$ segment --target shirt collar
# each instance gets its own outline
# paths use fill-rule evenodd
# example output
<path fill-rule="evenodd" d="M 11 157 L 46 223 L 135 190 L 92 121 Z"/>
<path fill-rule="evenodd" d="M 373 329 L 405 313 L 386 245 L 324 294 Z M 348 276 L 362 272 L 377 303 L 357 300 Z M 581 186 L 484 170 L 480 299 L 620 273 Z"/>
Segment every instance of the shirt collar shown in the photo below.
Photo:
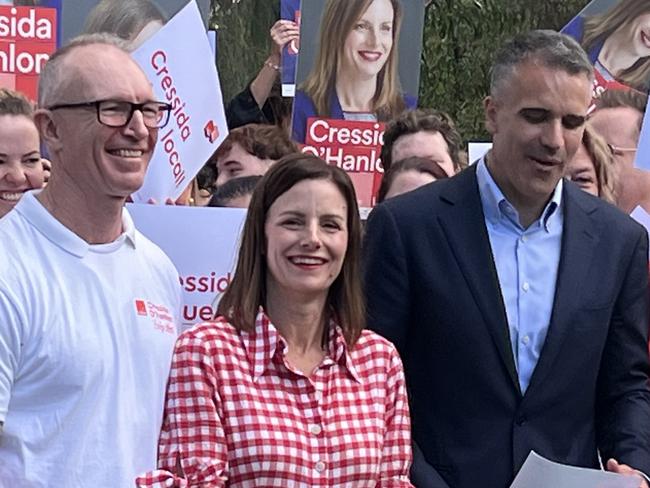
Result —
<path fill-rule="evenodd" d="M 520 226 L 518 213 L 512 204 L 507 200 L 490 173 L 485 162 L 485 157 L 482 157 L 477 164 L 477 178 L 480 196 L 486 220 L 493 225 L 499 224 L 502 219 L 506 218 Z M 557 211 L 561 206 L 562 201 L 563 179 L 561 178 L 558 182 L 554 190 L 550 200 L 543 210 L 541 218 L 532 226 L 543 226 L 548 233 L 552 226 L 556 225 L 561 213 Z"/>
<path fill-rule="evenodd" d="M 81 258 L 85 257 L 87 253 L 95 248 L 100 248 L 107 245 L 93 245 L 89 244 L 52 216 L 36 197 L 40 190 L 34 190 L 24 194 L 14 209 L 20 214 L 53 243 L 65 251 L 77 257 Z M 133 221 L 125 208 L 123 208 L 122 215 L 122 219 L 123 233 L 114 242 L 121 240 L 125 240 L 135 247 L 136 233 L 135 227 Z"/>
<path fill-rule="evenodd" d="M 255 382 L 262 376 L 271 363 L 276 354 L 285 354 L 288 347 L 284 339 L 280 334 L 262 308 L 261 306 L 255 321 L 255 327 L 253 332 L 242 331 L 241 335 L 243 344 L 252 367 L 252 377 Z M 328 357 L 337 364 L 345 368 L 356 381 L 362 383 L 352 360 L 342 329 L 335 321 L 331 320 L 329 326 Z"/>

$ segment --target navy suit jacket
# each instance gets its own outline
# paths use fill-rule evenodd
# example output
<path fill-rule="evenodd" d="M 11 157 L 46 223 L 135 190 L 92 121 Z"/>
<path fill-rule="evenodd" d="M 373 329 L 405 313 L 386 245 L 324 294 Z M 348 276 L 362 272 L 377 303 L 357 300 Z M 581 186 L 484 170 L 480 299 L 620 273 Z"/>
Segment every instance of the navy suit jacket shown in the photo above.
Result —
<path fill-rule="evenodd" d="M 647 305 L 648 265 L 648 235 L 642 227 L 623 213 L 567 182 L 562 193 L 565 217 L 555 299 L 547 337 L 526 393 L 522 396 L 512 353 L 506 317 L 479 196 L 475 166 L 450 179 L 438 181 L 380 205 L 370 214 L 364 248 L 364 273 L 369 315 L 369 326 L 395 343 L 405 363 L 416 447 L 412 477 L 416 487 L 508 487 L 531 450 L 555 461 L 586 467 L 599 467 L 598 449 L 605 460 L 611 457 L 650 474 L 650 406 Z"/>

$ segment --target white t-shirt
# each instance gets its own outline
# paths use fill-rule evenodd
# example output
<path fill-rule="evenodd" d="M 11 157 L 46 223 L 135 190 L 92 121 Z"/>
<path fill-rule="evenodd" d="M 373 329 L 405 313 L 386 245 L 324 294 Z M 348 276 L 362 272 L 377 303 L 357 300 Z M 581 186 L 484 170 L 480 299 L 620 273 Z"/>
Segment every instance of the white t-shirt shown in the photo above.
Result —
<path fill-rule="evenodd" d="M 137 474 L 155 468 L 158 438 L 161 424 L 166 383 L 179 321 L 181 291 L 177 273 L 172 263 L 159 248 L 136 230 L 127 211 L 123 211 L 123 234 L 113 243 L 91 246 L 58 222 L 30 192 L 0 222 L 0 421 L 5 422 L 0 438 L 0 487 L 131 487 Z"/>

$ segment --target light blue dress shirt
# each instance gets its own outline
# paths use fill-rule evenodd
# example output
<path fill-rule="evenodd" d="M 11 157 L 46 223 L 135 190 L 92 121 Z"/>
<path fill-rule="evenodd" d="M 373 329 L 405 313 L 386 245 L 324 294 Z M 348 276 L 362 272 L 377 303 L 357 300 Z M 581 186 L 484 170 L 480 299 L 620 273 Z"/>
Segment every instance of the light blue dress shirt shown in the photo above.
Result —
<path fill-rule="evenodd" d="M 505 197 L 495 182 L 482 157 L 477 166 L 477 180 L 488 233 L 507 317 L 512 350 L 522 393 L 526 391 L 542 350 L 550 322 L 553 307 L 561 248 L 564 216 L 562 202 L 562 180 L 557 184 L 551 199 L 543 211 L 540 218 L 525 229 L 520 224 L 518 212 Z"/>

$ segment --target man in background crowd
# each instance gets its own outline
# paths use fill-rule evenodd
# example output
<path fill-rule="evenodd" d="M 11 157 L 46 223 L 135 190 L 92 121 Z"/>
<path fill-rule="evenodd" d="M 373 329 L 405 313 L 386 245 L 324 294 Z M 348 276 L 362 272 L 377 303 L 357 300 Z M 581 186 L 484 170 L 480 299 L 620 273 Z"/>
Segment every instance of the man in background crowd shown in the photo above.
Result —
<path fill-rule="evenodd" d="M 55 169 L 45 190 L 26 194 L 11 213 L 0 221 L 0 422 L 0 478 L 2 486 L 103 487 L 131 487 L 137 474 L 156 466 L 156 447 L 160 429 L 166 381 L 177 330 L 181 288 L 173 265 L 160 249 L 138 232 L 124 206 L 126 198 L 140 187 L 160 129 L 168 121 L 170 105 L 154 101 L 150 82 L 115 37 L 97 34 L 79 37 L 52 55 L 41 74 L 36 122 Z"/>
<path fill-rule="evenodd" d="M 281 128 L 272 125 L 256 124 L 249 124 L 232 130 L 213 155 L 208 163 L 217 166 L 217 174 L 216 186 L 219 187 L 231 179 L 239 177 L 265 174 L 271 165 L 284 156 L 299 151 L 296 145 Z"/>
<path fill-rule="evenodd" d="M 381 151 L 381 159 L 384 171 L 389 171 L 392 162 L 412 157 L 428 158 L 436 163 L 450 176 L 458 172 L 466 166 L 461 150 L 462 146 L 462 140 L 452 120 L 446 113 L 429 109 L 419 109 L 406 111 L 396 118 L 389 122 L 384 133 L 384 144 Z"/>
<path fill-rule="evenodd" d="M 615 208 L 561 178 L 565 167 L 580 145 L 591 94 L 593 67 L 583 50 L 572 38 L 550 31 L 534 31 L 511 39 L 498 51 L 492 70 L 490 94 L 485 101 L 486 125 L 493 137 L 493 149 L 473 167 L 453 177 L 389 200 L 375 208 L 367 222 L 365 276 L 370 326 L 397 344 L 405 364 L 410 392 L 415 448 L 413 480 L 417 487 L 462 488 L 509 486 L 530 452 L 570 465 L 599 468 L 599 455 L 608 470 L 636 477 L 639 487 L 648 488 L 640 472 L 650 473 L 650 404 L 647 312 L 648 238 L 644 229 Z"/>

